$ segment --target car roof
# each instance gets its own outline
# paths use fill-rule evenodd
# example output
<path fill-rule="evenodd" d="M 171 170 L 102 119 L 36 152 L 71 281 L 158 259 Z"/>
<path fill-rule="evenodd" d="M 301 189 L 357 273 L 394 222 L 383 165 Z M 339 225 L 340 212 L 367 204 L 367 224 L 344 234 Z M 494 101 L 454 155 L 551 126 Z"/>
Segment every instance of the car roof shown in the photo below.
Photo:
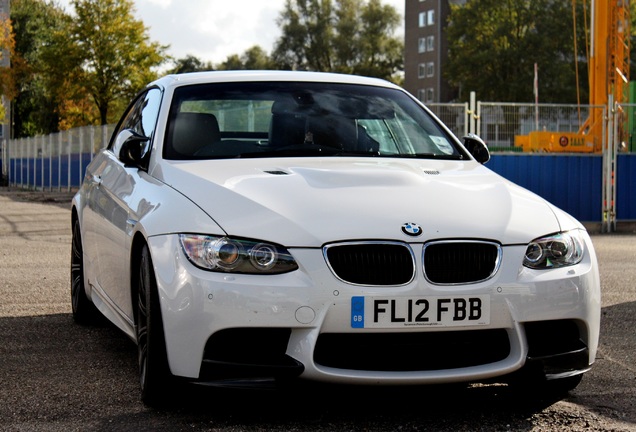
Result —
<path fill-rule="evenodd" d="M 237 82 L 274 81 L 307 82 L 340 83 L 378 86 L 396 88 L 401 88 L 394 84 L 382 79 L 353 75 L 323 72 L 295 71 L 251 70 L 236 70 L 232 71 L 215 71 L 197 72 L 167 75 L 154 81 L 150 85 L 157 85 L 165 88 L 208 83 Z"/>

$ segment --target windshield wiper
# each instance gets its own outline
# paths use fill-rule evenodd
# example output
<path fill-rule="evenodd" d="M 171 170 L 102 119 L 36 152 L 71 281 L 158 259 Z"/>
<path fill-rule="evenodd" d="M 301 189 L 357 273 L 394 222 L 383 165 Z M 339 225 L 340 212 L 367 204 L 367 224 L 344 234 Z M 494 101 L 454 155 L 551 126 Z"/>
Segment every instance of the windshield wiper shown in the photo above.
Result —
<path fill-rule="evenodd" d="M 266 150 L 261 152 L 255 152 L 243 153 L 236 156 L 238 158 L 251 158 L 274 157 L 312 156 L 331 156 L 338 155 L 342 150 L 331 147 L 314 145 L 301 144 L 294 146 L 288 146 Z"/>

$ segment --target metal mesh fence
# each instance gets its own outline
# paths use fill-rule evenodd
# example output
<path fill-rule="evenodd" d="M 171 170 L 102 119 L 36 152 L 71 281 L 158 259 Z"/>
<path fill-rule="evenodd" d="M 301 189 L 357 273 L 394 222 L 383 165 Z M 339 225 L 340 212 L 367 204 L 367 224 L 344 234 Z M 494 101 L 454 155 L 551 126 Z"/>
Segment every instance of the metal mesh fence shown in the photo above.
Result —
<path fill-rule="evenodd" d="M 477 113 L 477 128 L 476 132 L 488 145 L 492 151 L 503 150 L 520 151 L 520 148 L 515 148 L 515 136 L 525 136 L 532 132 L 537 131 L 561 133 L 578 133 L 583 130 L 588 119 L 594 116 L 603 117 L 604 106 L 545 104 L 529 104 L 478 102 Z"/>
<path fill-rule="evenodd" d="M 425 105 L 458 137 L 460 138 L 469 132 L 468 115 L 468 103 L 447 104 L 437 103 L 430 103 Z"/>
<path fill-rule="evenodd" d="M 4 141 L 2 151 L 2 172 L 6 174 L 8 184 L 22 187 L 40 189 L 56 189 L 79 187 L 83 176 L 84 169 L 95 153 L 102 148 L 106 147 L 115 126 L 111 125 L 81 127 L 48 135 L 17 139 Z"/>

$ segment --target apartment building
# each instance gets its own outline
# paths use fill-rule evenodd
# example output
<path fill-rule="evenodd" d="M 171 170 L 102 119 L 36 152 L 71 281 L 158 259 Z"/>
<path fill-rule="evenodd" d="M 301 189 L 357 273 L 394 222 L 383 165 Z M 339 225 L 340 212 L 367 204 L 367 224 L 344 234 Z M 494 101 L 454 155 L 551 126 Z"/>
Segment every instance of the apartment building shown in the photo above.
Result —
<path fill-rule="evenodd" d="M 405 0 L 405 63 L 404 88 L 425 103 L 449 102 L 457 98 L 457 89 L 453 89 L 444 78 L 442 72 L 444 63 L 448 54 L 448 43 L 444 32 L 450 12 L 450 4 L 463 4 L 466 0 Z"/>

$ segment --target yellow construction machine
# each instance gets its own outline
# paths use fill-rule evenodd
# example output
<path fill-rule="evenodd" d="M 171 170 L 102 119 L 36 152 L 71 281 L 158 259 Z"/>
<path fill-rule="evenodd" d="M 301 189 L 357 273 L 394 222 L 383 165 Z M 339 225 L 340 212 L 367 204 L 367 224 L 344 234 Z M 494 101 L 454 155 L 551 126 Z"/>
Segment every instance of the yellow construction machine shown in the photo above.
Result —
<path fill-rule="evenodd" d="M 611 99 L 615 102 L 628 102 L 630 43 L 630 15 L 629 0 L 592 0 L 592 7 L 590 41 L 590 56 L 588 60 L 589 74 L 589 103 L 591 107 L 587 118 L 577 132 L 533 131 L 526 135 L 515 135 L 515 147 L 521 147 L 523 152 L 560 152 L 595 153 L 602 152 L 604 127 L 603 110 L 594 107 L 607 106 Z"/>

